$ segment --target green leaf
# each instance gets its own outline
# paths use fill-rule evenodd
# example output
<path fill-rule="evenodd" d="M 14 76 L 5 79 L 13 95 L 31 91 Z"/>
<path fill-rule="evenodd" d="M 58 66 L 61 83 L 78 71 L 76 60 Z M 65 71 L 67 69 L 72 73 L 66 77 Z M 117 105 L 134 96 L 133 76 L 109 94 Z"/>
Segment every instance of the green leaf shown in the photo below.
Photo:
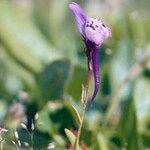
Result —
<path fill-rule="evenodd" d="M 75 129 L 76 129 L 76 123 L 75 123 L 73 114 L 68 106 L 64 104 L 61 108 L 55 110 L 55 111 L 51 111 L 51 113 L 49 115 L 50 118 L 55 125 L 56 126 L 60 127 L 59 128 L 59 133 L 63 134 L 64 136 L 64 128 Z M 52 103 L 56 104 L 54 103 L 59 103 L 58 101 L 52 102 L 50 100 L 49 104 L 50 102 L 49 106 L 51 110 L 52 110 L 53 106 L 51 109 L 50 105 L 51 106 L 50 104 Z M 61 100 L 60 103 L 61 105 Z"/>
<path fill-rule="evenodd" d="M 53 137 L 54 141 L 58 144 L 57 145 L 61 146 L 65 146 L 66 145 L 66 141 L 64 140 L 63 136 L 62 136 L 58 134 L 54 134 Z"/>
<path fill-rule="evenodd" d="M 109 150 L 108 145 L 107 147 L 107 142 L 104 136 L 103 136 L 100 132 L 97 136 L 99 147 L 100 150 Z"/>
<path fill-rule="evenodd" d="M 39 131 L 49 133 L 54 136 L 54 134 L 59 134 L 64 136 L 64 128 L 70 128 L 75 129 L 75 125 L 76 125 L 74 120 L 73 115 L 69 107 L 67 106 L 62 104 L 62 101 L 49 101 L 46 105 L 39 113 L 39 118 L 36 125 Z"/>
<path fill-rule="evenodd" d="M 76 66 L 74 69 L 72 78 L 71 79 L 69 83 L 68 84 L 67 88 L 67 92 L 75 98 L 75 99 L 80 100 L 81 98 L 82 89 L 81 85 L 85 83 L 86 79 L 87 73 L 86 69 L 79 66 Z"/>
<path fill-rule="evenodd" d="M 128 150 L 132 150 L 134 149 L 138 150 L 140 149 L 138 133 L 137 128 L 137 118 L 135 109 L 135 105 L 133 100 L 128 100 L 125 106 L 124 106 L 122 114 L 120 124 L 119 122 L 119 127 L 118 129 L 120 130 L 122 138 L 123 138 L 123 144 L 122 146 L 126 145 L 126 146 Z"/>
<path fill-rule="evenodd" d="M 66 135 L 72 146 L 74 145 L 76 137 L 75 136 L 70 130 L 66 129 L 65 130 Z"/>
<path fill-rule="evenodd" d="M 47 105 L 46 107 L 44 107 L 41 111 L 40 113 L 39 111 L 39 118 L 36 123 L 36 125 L 39 131 L 40 130 L 41 132 L 48 133 L 53 133 L 57 127 L 55 126 L 54 125 L 50 119 L 49 115 L 50 113 L 50 111 Z"/>
<path fill-rule="evenodd" d="M 71 104 L 72 108 L 72 109 L 76 118 L 78 125 L 82 124 L 81 123 L 81 118 L 79 113 L 76 108 L 72 105 Z"/>
<path fill-rule="evenodd" d="M 146 148 L 150 148 L 150 130 L 146 130 L 148 131 L 143 132 L 141 135 L 143 147 L 146 149 Z"/>
<path fill-rule="evenodd" d="M 38 79 L 42 95 L 42 96 L 44 100 L 47 100 L 52 99 L 50 100 L 61 99 L 63 97 L 64 89 L 66 83 L 68 79 L 71 67 L 71 65 L 69 61 L 62 60 L 58 60 L 49 65 L 45 67 L 41 74 L 40 74 Z"/>

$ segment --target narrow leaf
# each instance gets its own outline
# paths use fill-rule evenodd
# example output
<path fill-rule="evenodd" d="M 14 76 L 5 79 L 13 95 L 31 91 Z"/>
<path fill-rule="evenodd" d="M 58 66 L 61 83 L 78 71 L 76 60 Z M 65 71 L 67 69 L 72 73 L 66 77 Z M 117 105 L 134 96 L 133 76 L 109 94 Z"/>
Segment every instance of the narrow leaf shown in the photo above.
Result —
<path fill-rule="evenodd" d="M 139 139 L 140 141 L 138 134 L 137 123 L 137 119 L 135 107 L 134 100 L 132 99 L 130 100 L 128 100 L 126 105 L 125 106 L 123 110 L 124 110 L 122 114 L 118 129 L 120 129 L 120 133 L 121 133 L 124 140 L 124 143 L 127 143 L 127 149 L 134 149 L 138 150 L 142 148 L 140 148 Z"/>
<path fill-rule="evenodd" d="M 70 130 L 66 129 L 65 130 L 66 135 L 72 146 L 74 145 L 76 137 L 75 136 Z"/>
<path fill-rule="evenodd" d="M 79 113 L 76 108 L 72 105 L 73 111 L 76 118 L 77 123 L 80 125 L 81 123 L 81 118 Z"/>
<path fill-rule="evenodd" d="M 108 145 L 107 147 L 107 142 L 103 135 L 100 133 L 99 133 L 97 137 L 99 146 L 99 149 L 104 150 L 109 150 Z"/>

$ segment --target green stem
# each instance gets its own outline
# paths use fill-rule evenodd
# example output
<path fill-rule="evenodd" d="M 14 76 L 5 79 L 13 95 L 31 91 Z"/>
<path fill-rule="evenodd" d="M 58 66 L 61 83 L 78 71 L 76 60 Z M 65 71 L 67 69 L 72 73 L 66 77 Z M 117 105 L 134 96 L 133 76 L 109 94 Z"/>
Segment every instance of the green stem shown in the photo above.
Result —
<path fill-rule="evenodd" d="M 79 144 L 80 140 L 80 137 L 83 125 L 85 115 L 87 102 L 88 100 L 89 94 L 90 80 L 91 82 L 92 72 L 91 61 L 88 57 L 87 61 L 88 69 L 87 79 L 85 93 L 85 97 L 83 99 L 82 109 L 81 120 L 81 124 L 79 126 L 78 132 L 75 142 L 74 146 L 74 150 L 80 150 Z"/>
<path fill-rule="evenodd" d="M 80 137 L 83 125 L 84 117 L 85 116 L 86 104 L 84 108 L 83 106 L 82 116 L 81 114 L 82 118 L 81 116 L 81 123 L 79 127 L 78 132 L 75 143 L 74 150 L 79 150 L 80 149 L 79 146 Z"/>

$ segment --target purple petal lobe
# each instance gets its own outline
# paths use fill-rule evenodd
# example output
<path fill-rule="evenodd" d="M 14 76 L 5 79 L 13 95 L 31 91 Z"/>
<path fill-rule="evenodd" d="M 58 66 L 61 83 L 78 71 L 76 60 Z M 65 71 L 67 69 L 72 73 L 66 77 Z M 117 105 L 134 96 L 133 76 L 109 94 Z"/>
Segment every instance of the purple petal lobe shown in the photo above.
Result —
<path fill-rule="evenodd" d="M 77 26 L 81 34 L 84 35 L 84 30 L 83 32 L 84 25 L 87 19 L 87 18 L 84 11 L 77 3 L 73 2 L 74 3 L 69 4 L 69 6 L 73 13 L 74 14 Z"/>
<path fill-rule="evenodd" d="M 94 92 L 91 100 L 91 104 L 93 104 L 94 99 L 95 99 L 99 89 L 100 84 L 99 77 L 99 55 L 98 48 L 94 48 L 96 49 L 93 49 L 92 54 L 92 62 L 93 68 L 94 82 L 95 86 L 94 87 Z"/>

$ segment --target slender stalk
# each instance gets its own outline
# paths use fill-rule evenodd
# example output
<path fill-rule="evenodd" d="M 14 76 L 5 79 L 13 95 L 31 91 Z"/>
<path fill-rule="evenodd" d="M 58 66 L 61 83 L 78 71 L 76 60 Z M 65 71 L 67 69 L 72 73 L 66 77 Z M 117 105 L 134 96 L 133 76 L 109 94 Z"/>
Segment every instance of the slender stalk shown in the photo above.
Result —
<path fill-rule="evenodd" d="M 74 150 L 79 150 L 80 148 L 79 147 L 80 137 L 83 125 L 85 115 L 87 102 L 88 101 L 89 93 L 90 83 L 92 75 L 92 71 L 91 60 L 90 58 L 87 59 L 88 71 L 86 84 L 85 95 L 83 98 L 82 110 L 81 119 L 81 123 L 79 127 L 78 132 L 75 143 L 74 148 Z"/>
<path fill-rule="evenodd" d="M 86 107 L 83 107 L 82 115 L 80 116 L 82 116 L 81 121 L 81 123 L 78 130 L 78 134 L 76 138 L 75 145 L 75 146 L 74 150 L 79 150 L 79 145 L 81 132 L 83 125 L 84 118 L 85 114 Z"/>

